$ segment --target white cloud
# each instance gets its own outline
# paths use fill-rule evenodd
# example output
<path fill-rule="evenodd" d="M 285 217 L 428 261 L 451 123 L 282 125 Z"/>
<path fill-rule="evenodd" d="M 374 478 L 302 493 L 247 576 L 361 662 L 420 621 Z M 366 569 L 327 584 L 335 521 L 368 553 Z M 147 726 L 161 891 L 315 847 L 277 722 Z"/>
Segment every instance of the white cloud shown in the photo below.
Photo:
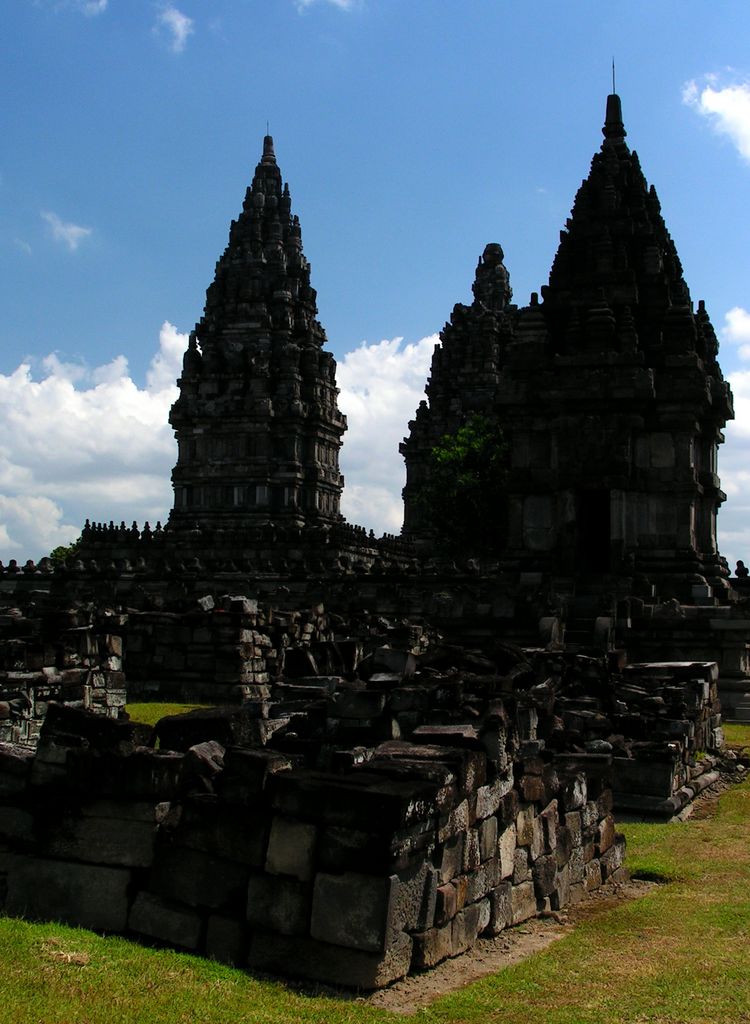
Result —
<path fill-rule="evenodd" d="M 403 518 L 401 491 L 405 478 L 404 461 L 398 450 L 399 443 L 408 432 L 408 421 L 414 417 L 418 404 L 423 399 L 432 353 L 439 336 L 433 335 L 403 346 L 403 338 L 397 338 L 368 345 L 364 343 L 338 363 L 337 379 L 340 390 L 339 406 L 349 419 L 341 455 L 341 465 L 346 481 L 342 502 L 342 512 L 350 521 L 374 529 L 376 533 L 400 531 Z"/>
<path fill-rule="evenodd" d="M 355 5 L 356 0 L 326 0 L 324 1 L 342 10 L 351 10 Z M 318 2 L 318 0 L 295 0 L 296 8 L 301 12 Z"/>
<path fill-rule="evenodd" d="M 738 354 L 741 360 L 750 360 L 750 313 L 742 307 L 736 306 L 729 310 L 725 315 L 725 323 L 720 333 L 722 340 L 738 346 Z"/>
<path fill-rule="evenodd" d="M 50 226 L 53 238 L 65 244 L 71 252 L 77 250 L 81 242 L 92 234 L 91 228 L 81 226 L 71 222 L 64 222 L 55 212 L 41 211 L 40 215 Z"/>
<path fill-rule="evenodd" d="M 109 363 L 93 369 L 65 362 L 53 353 L 41 360 L 38 381 L 29 362 L 21 364 L 12 374 L 0 375 L 0 558 L 37 559 L 57 545 L 77 538 L 85 519 L 126 521 L 164 518 L 171 506 L 170 472 L 177 452 L 167 418 L 169 409 L 177 394 L 175 383 L 188 339 L 166 321 L 160 331 L 159 348 L 148 369 L 146 387 L 139 388 L 129 374 L 127 360 L 121 354 Z"/>
<path fill-rule="evenodd" d="M 78 0 L 76 5 L 86 16 L 95 16 L 103 13 L 107 8 L 108 4 L 108 0 Z"/>
<path fill-rule="evenodd" d="M 161 7 L 157 14 L 157 29 L 164 29 L 168 34 L 170 41 L 170 48 L 175 54 L 184 51 L 189 36 L 194 32 L 194 20 L 182 12 L 170 2 Z"/>
<path fill-rule="evenodd" d="M 726 492 L 728 499 L 720 510 L 718 519 L 719 549 L 733 567 L 738 558 L 750 565 L 750 370 L 740 370 L 728 376 L 734 397 L 735 420 L 728 424 L 725 431 L 726 443 L 719 448 L 719 471 L 722 489 Z"/>
<path fill-rule="evenodd" d="M 696 110 L 701 116 L 705 117 L 717 132 L 728 136 L 742 157 L 750 163 L 750 82 L 740 82 L 720 87 L 716 75 L 706 75 L 701 86 L 695 81 L 689 81 L 683 88 L 682 98 L 684 103 Z"/>

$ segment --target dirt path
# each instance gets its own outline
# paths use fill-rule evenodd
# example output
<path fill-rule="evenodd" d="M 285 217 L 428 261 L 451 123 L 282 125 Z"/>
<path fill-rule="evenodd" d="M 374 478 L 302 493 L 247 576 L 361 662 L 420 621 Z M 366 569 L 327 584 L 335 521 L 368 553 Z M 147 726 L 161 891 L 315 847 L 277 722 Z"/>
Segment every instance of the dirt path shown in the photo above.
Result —
<path fill-rule="evenodd" d="M 445 961 L 429 971 L 407 977 L 387 988 L 365 996 L 357 997 L 358 1001 L 396 1013 L 411 1014 L 441 996 L 520 961 L 544 949 L 552 943 L 573 931 L 578 923 L 600 913 L 605 912 L 623 902 L 638 898 L 652 890 L 657 883 L 635 880 L 623 883 L 607 885 L 586 897 L 584 901 L 563 911 L 541 918 L 536 918 L 506 931 L 496 938 L 480 938 L 472 949 L 457 957 Z"/>

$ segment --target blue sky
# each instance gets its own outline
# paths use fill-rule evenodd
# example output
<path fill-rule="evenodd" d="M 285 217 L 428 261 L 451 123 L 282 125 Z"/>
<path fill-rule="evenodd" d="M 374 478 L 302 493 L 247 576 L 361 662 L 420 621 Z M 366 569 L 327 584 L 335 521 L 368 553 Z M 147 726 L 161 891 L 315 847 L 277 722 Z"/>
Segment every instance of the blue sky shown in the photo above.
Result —
<path fill-rule="evenodd" d="M 750 475 L 744 468 L 750 444 L 750 121 L 750 5 L 744 2 L 654 0 L 619 5 L 491 0 L 4 0 L 0 68 L 4 104 L 0 174 L 0 292 L 3 314 L 0 360 L 0 558 L 39 556 L 52 544 L 76 537 L 84 517 L 163 518 L 170 506 L 169 470 L 174 457 L 166 416 L 184 337 L 200 316 L 207 287 L 259 155 L 267 120 L 300 221 L 322 320 L 339 363 L 342 400 L 352 425 L 343 450 L 348 517 L 378 529 L 398 529 L 401 461 L 394 449 L 420 397 L 433 341 L 455 302 L 468 300 L 476 259 L 488 241 L 502 242 L 517 303 L 545 282 L 575 192 L 598 145 L 614 55 L 630 143 L 659 194 L 694 300 L 704 298 L 723 341 L 721 361 L 737 392 L 739 415 L 720 465 L 731 498 L 721 516 L 723 549 L 732 557 L 750 554 L 744 511 L 750 506 Z"/>

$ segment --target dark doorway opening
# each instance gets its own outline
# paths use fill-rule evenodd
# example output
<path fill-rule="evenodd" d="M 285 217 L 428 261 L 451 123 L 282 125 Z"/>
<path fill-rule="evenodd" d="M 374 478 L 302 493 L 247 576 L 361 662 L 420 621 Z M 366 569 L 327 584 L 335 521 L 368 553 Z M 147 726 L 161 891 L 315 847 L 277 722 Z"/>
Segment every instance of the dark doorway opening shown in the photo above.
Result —
<path fill-rule="evenodd" d="M 578 572 L 586 573 L 605 573 L 610 571 L 611 565 L 611 496 L 609 490 L 597 490 L 580 491 L 577 496 L 576 523 L 576 555 Z"/>

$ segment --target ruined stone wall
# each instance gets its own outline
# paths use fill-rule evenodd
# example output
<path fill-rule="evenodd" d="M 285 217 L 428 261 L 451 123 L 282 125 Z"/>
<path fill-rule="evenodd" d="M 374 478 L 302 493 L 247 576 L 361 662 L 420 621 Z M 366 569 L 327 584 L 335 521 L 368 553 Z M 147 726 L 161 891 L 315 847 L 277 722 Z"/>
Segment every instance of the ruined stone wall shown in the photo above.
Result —
<path fill-rule="evenodd" d="M 132 726 L 57 707 L 49 713 L 36 757 L 18 748 L 0 746 L 0 870 L 5 913 L 39 919 L 53 918 L 99 930 L 130 934 L 253 967 L 364 988 L 374 988 L 469 948 L 480 934 L 495 934 L 542 911 L 563 907 L 612 877 L 621 879 L 624 841 L 613 829 L 608 754 L 546 756 L 535 737 L 539 716 L 533 706 L 508 701 L 487 718 L 482 736 L 468 727 L 432 726 L 416 731 L 412 742 L 392 741 L 341 754 L 331 771 L 299 766 L 285 753 L 202 742 L 178 753 L 135 746 Z"/>
<path fill-rule="evenodd" d="M 24 611 L 15 606 L 0 608 L 0 742 L 22 744 L 34 748 L 50 701 L 87 709 L 115 719 L 124 706 L 126 697 L 125 678 L 122 668 L 122 639 L 118 634 L 123 617 L 95 615 L 90 610 L 56 609 L 31 603 Z"/>

